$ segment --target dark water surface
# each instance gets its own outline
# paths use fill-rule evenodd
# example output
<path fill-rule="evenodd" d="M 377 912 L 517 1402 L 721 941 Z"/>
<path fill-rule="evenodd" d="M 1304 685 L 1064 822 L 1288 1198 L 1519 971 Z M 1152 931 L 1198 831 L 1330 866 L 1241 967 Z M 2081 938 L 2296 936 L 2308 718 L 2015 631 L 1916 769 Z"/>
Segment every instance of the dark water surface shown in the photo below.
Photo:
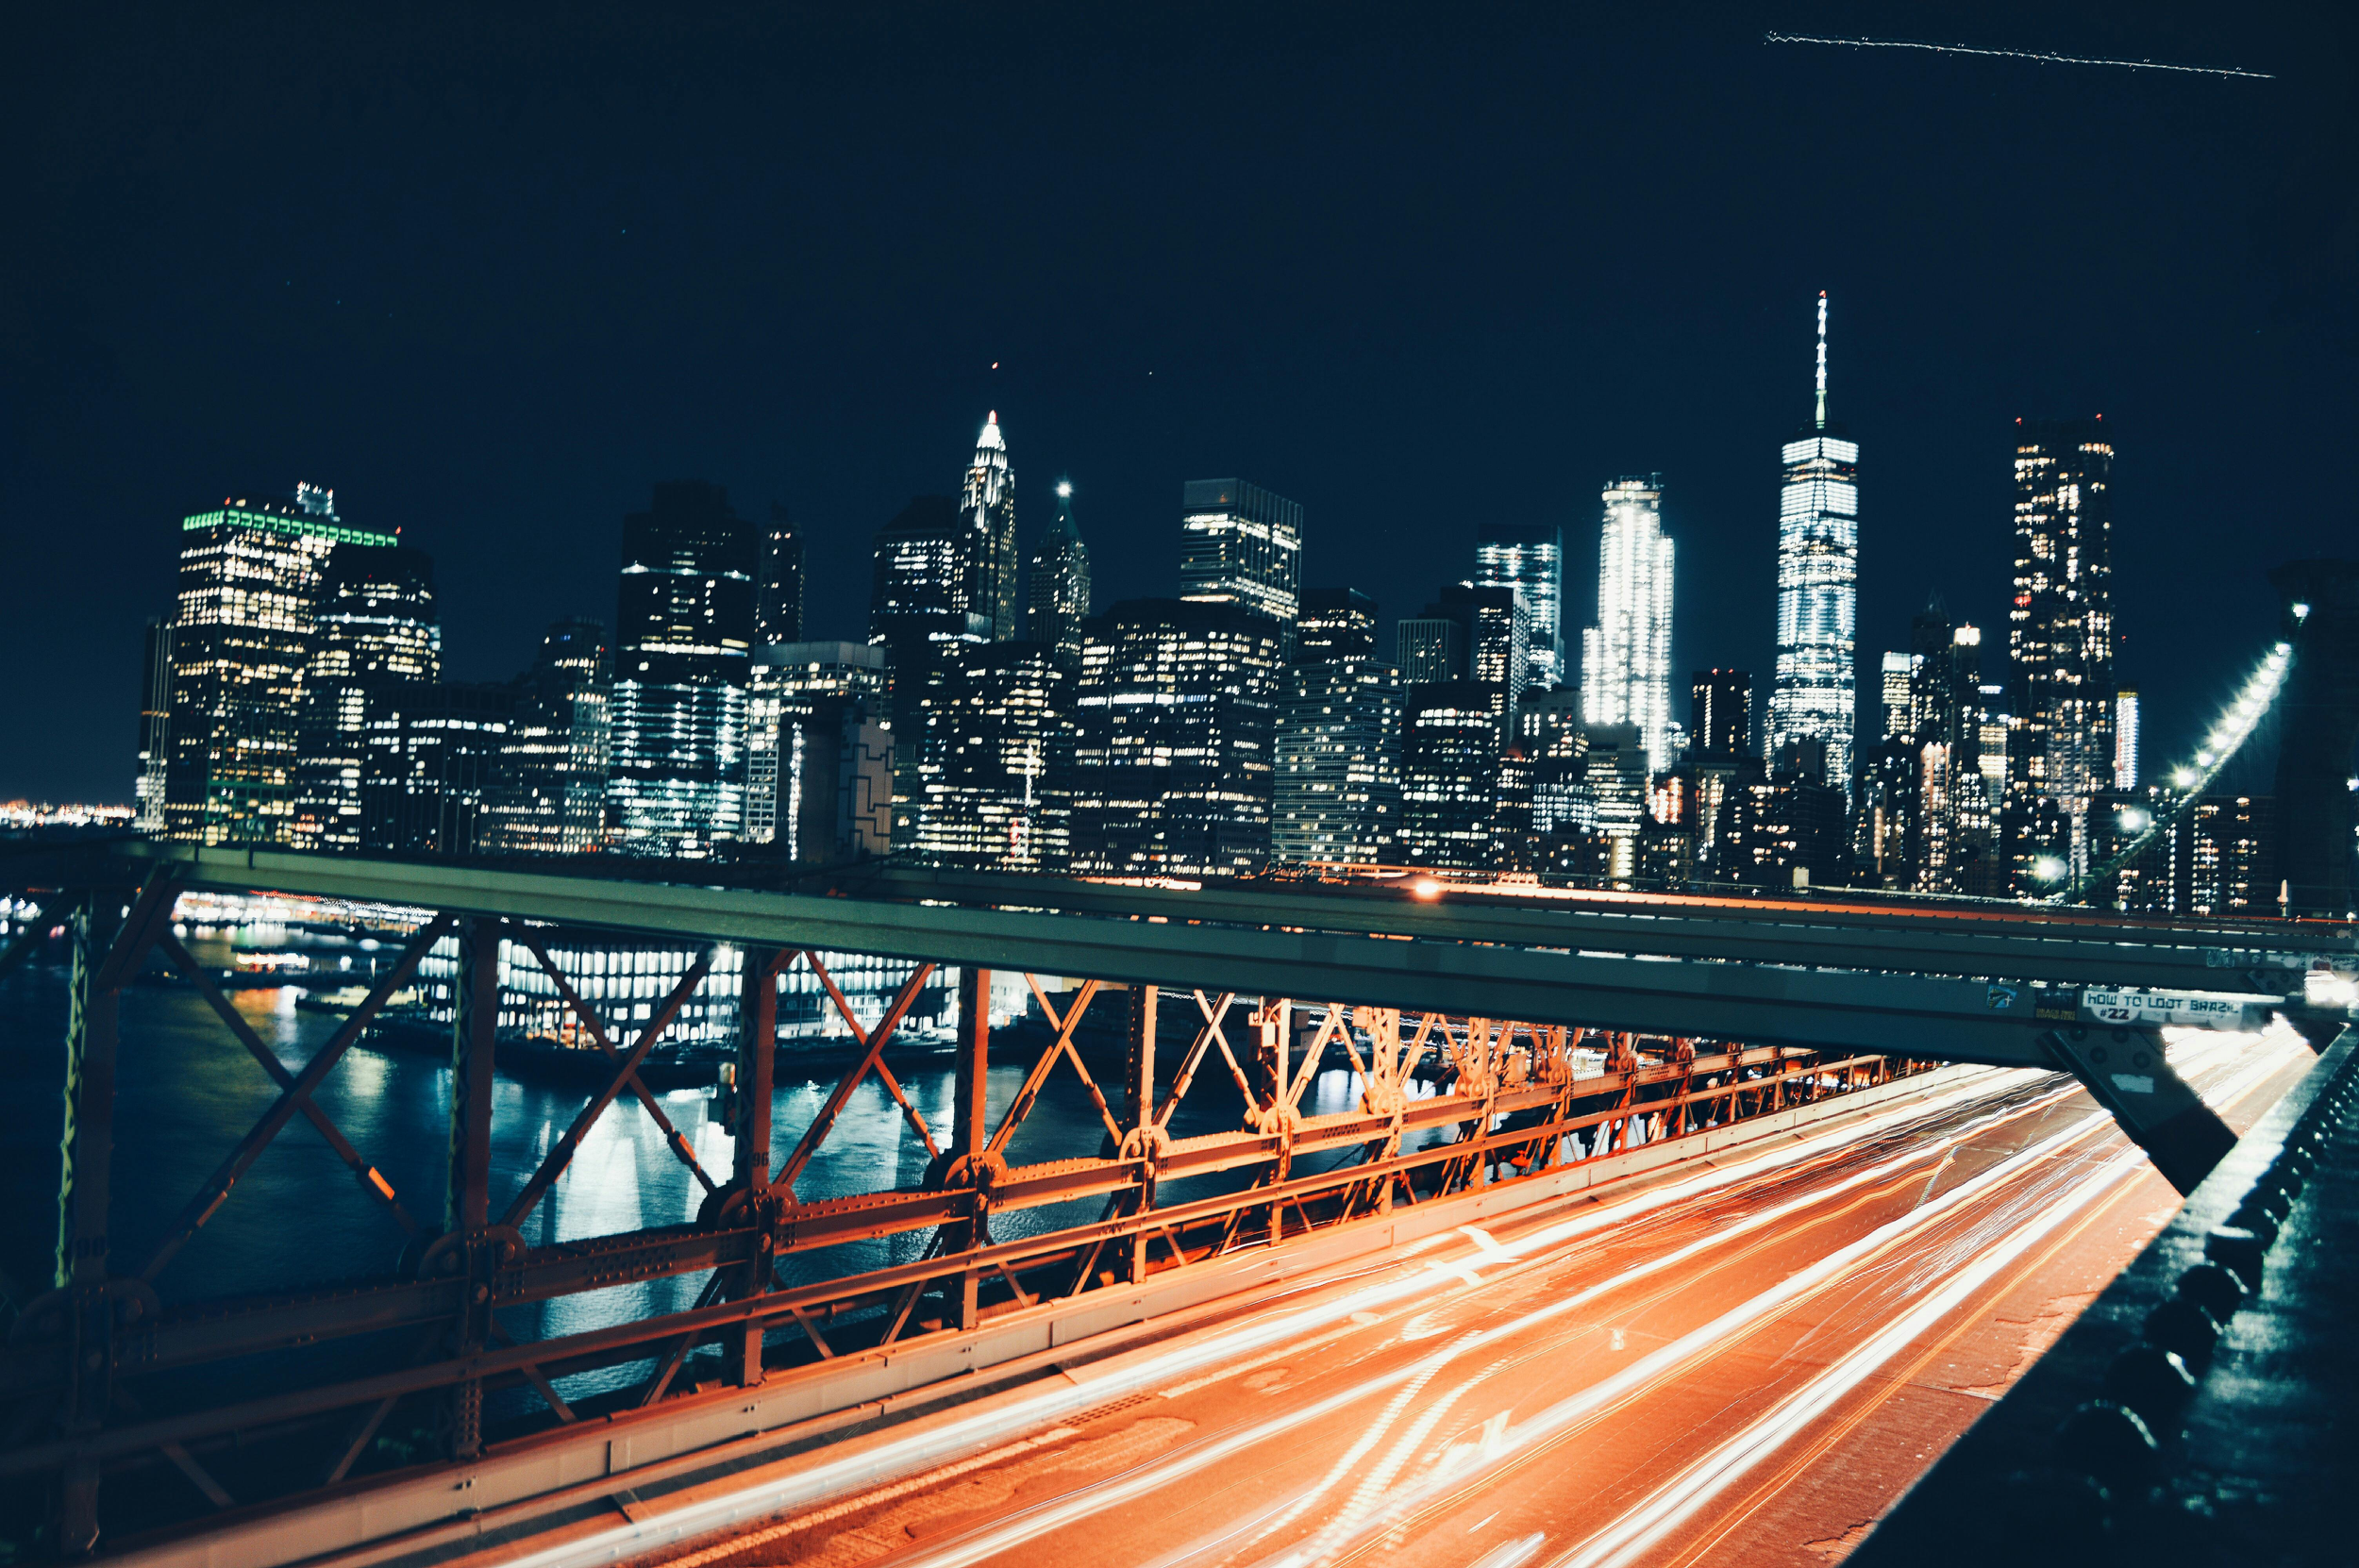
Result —
<path fill-rule="evenodd" d="M 136 985 L 122 993 L 111 1236 L 113 1269 L 136 1272 L 191 1196 L 276 1097 L 276 1085 L 187 988 Z M 273 1142 L 209 1222 L 155 1281 L 167 1303 L 392 1272 L 405 1239 L 306 1121 L 296 1119 Z M 48 1286 L 56 1243 L 66 976 L 59 944 L 0 985 L 0 1265 L 17 1297 Z M 444 1204 L 449 1068 L 429 1057 L 353 1049 L 318 1091 L 316 1101 L 429 1230 L 440 1225 Z M 703 1191 L 627 1094 L 607 1111 L 522 1229 L 530 1244 L 693 1221 Z M 805 1201 L 920 1184 L 929 1157 L 874 1077 L 862 1084 L 796 1185 Z M 586 1093 L 499 1078 L 495 1091 L 493 1163 L 494 1217 L 577 1113 Z M 691 1306 L 704 1276 L 693 1274 L 548 1303 L 510 1326 L 539 1338 Z M 1008 1150 L 1012 1163 L 1096 1154 L 1103 1126 L 1070 1066 L 1061 1065 Z M 292 988 L 231 993 L 247 1023 L 294 1070 L 336 1030 L 337 1018 L 295 1009 Z M 777 1068 L 773 1163 L 793 1148 L 845 1069 L 842 1059 L 805 1061 L 782 1043 Z M 1169 1129 L 1179 1137 L 1239 1126 L 1243 1103 L 1216 1052 L 1209 1056 Z M 929 1238 L 917 1232 L 788 1259 L 785 1273 L 795 1280 L 826 1278 L 916 1258 Z M 663 1093 L 658 1099 L 716 1181 L 728 1177 L 734 1144 L 701 1090 Z M 939 1057 L 895 1068 L 939 1143 L 951 1126 L 952 1074 Z M 994 1237 L 1006 1241 L 1096 1217 L 1102 1200 L 995 1215 Z M 988 1075 L 994 1124 L 1019 1089 L 1036 1044 L 1028 1042 Z M 1347 1109 L 1359 1093 L 1354 1074 L 1329 1070 L 1314 1082 L 1306 1112 Z M 1165 1202 L 1201 1195 L 1242 1176 L 1164 1185 Z M 1119 1087 L 1100 1083 L 1118 1108 Z"/>

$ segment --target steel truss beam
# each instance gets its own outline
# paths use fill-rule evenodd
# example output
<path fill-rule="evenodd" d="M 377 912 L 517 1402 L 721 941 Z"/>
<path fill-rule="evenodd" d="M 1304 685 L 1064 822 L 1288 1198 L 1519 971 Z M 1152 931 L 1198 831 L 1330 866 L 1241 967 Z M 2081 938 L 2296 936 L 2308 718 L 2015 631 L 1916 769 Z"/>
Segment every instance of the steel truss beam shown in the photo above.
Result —
<path fill-rule="evenodd" d="M 216 1456 L 261 1432 L 320 1432 L 321 1472 L 343 1483 L 402 1402 L 437 1415 L 443 1457 L 462 1462 L 526 1437 L 484 1425 L 488 1393 L 528 1387 L 552 1426 L 659 1412 L 718 1351 L 721 1383 L 758 1385 L 772 1366 L 974 1327 L 997 1312 L 1124 1284 L 1389 1210 L 1779 1110 L 1905 1070 L 1895 1054 L 2079 1072 L 2181 1183 L 2214 1159 L 2215 1123 L 2169 1072 L 2147 999 L 1832 962 L 1901 949 L 1805 935 L 1824 963 L 1736 962 L 1732 951 L 1666 952 L 1698 934 L 1675 923 L 1653 947 L 1593 953 L 1558 909 L 1381 909 L 1351 929 L 1292 923 L 1312 902 L 1256 904 L 1249 889 L 1194 905 L 1045 883 L 1088 911 L 929 905 L 251 852 L 229 858 L 172 845 L 142 862 L 153 872 L 115 929 L 106 917 L 127 901 L 95 876 L 78 912 L 59 1290 L 27 1309 L 0 1364 L 0 1395 L 27 1439 L 0 1448 L 0 1476 L 55 1475 L 66 1541 L 95 1541 L 100 1470 L 168 1462 L 209 1510 L 252 1488 Z M 104 1243 L 114 993 L 159 944 L 279 1088 L 277 1100 L 191 1200 L 137 1278 L 112 1274 Z M 174 897 L 187 885 L 314 892 L 431 908 L 393 969 L 299 1071 L 279 1064 L 168 932 Z M 201 1228 L 276 1134 L 299 1113 L 413 1240 L 403 1276 L 164 1309 L 146 1284 Z M 730 1103 L 734 1170 L 717 1184 L 643 1084 L 639 1070 L 711 966 L 708 946 L 628 1048 L 618 1050 L 527 922 L 746 944 Z M 429 1236 L 311 1096 L 435 942 L 458 934 L 448 1209 Z M 489 1161 L 501 941 L 535 955 L 608 1073 L 532 1176 L 495 1210 Z M 696 1224 L 528 1247 L 519 1228 L 602 1114 L 628 1093 L 709 1194 Z M 771 1168 L 778 975 L 809 962 L 859 1051 L 791 1152 Z M 872 1074 L 932 1162 L 919 1187 L 804 1201 L 795 1186 Z M 215 1408 L 145 1410 L 125 1380 L 384 1336 L 376 1365 Z M 895 1076 L 890 1056 L 903 1020 L 942 962 L 958 965 L 962 1025 L 950 1124 L 939 1140 Z M 703 1275 L 693 1309 L 530 1342 L 501 1312 L 640 1280 Z M 991 970 L 1021 970 L 1052 1034 L 996 1127 L 986 1117 Z M 1010 1164 L 1012 1143 L 1062 1063 L 1088 1094 L 1105 1136 L 1028 1164 Z M 808 1286 L 780 1280 L 780 1259 L 897 1234 L 929 1237 L 918 1260 Z M 904 958 L 914 971 L 874 1026 L 863 1026 L 819 950 Z M 1245 1103 L 1242 1126 L 1175 1139 L 1172 1118 L 1215 1054 Z M 1122 992 L 1126 1050 L 1119 1082 L 1100 1088 L 1075 1040 L 1108 990 Z M 1006 1243 L 993 1237 L 995 1214 L 1085 1200 L 1099 1217 Z M 1324 1116 L 1302 1109 L 1320 1071 L 1347 1065 L 1361 1092 L 1357 1107 Z M 1158 1012 L 1176 1000 L 1196 1025 L 1169 1074 L 1157 1070 Z M 635 1366 L 627 1394 L 587 1410 L 568 1376 Z M 2214 1000 L 2213 1021 L 2251 1023 L 2267 996 Z M 1171 1184 L 1212 1176 L 1238 1190 L 1173 1203 Z M 1060 1005 L 1039 974 L 1089 976 Z"/>

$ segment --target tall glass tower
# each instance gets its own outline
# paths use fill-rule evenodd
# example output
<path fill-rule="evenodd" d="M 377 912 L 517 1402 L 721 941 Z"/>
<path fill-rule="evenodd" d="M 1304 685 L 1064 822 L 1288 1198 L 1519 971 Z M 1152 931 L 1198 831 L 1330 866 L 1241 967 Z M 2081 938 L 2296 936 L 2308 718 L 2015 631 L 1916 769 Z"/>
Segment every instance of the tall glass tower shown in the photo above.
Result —
<path fill-rule="evenodd" d="M 1588 726 L 1629 726 L 1636 727 L 1652 772 L 1670 766 L 1670 663 L 1674 549 L 1661 524 L 1662 478 L 1659 475 L 1617 479 L 1602 492 L 1604 514 L 1599 545 L 1598 623 L 1583 631 L 1581 686 L 1583 723 Z"/>
<path fill-rule="evenodd" d="M 1081 625 L 1091 614 L 1092 583 L 1089 553 L 1074 521 L 1071 480 L 1061 478 L 1054 490 L 1057 499 L 1055 521 L 1049 532 L 1036 544 L 1030 560 L 1025 638 L 1053 646 L 1061 659 L 1072 663 L 1079 659 L 1082 643 Z"/>
<path fill-rule="evenodd" d="M 1777 653 L 1765 750 L 1773 758 L 1789 742 L 1824 742 L 1828 780 L 1850 795 L 1855 726 L 1855 610 L 1858 548 L 1857 445 L 1827 420 L 1827 295 L 1818 299 L 1815 421 L 1783 445 L 1779 542 Z"/>

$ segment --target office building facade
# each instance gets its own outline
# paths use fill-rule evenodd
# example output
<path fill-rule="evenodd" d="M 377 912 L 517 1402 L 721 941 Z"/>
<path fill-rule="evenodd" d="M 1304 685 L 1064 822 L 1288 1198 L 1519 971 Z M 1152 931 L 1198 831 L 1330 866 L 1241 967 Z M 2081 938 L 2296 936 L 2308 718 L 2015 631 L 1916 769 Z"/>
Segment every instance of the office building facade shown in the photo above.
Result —
<path fill-rule="evenodd" d="M 1675 547 L 1661 527 L 1661 475 L 1621 478 L 1604 489 L 1598 563 L 1598 622 L 1583 633 L 1581 684 L 1583 712 L 1589 726 L 1633 726 L 1655 772 L 1668 766 L 1671 755 L 1670 664 Z"/>
<path fill-rule="evenodd" d="M 492 822 L 483 841 L 492 853 L 581 854 L 606 844 L 605 793 L 611 759 L 611 659 L 603 624 L 592 618 L 566 618 L 549 626 L 532 667 L 517 678 L 514 704 L 501 753 L 502 777 L 490 804 Z"/>
<path fill-rule="evenodd" d="M 2010 754 L 2010 799 L 2048 796 L 2072 817 L 2113 782 L 2115 738 L 2114 623 L 2111 600 L 2112 442 L 2100 419 L 2019 422 L 2015 447 L 2015 592 L 2009 627 L 2010 704 L 2020 744 Z"/>
<path fill-rule="evenodd" d="M 771 504 L 768 525 L 762 532 L 756 591 L 755 642 L 757 646 L 790 644 L 803 641 L 806 547 L 784 505 Z"/>
<path fill-rule="evenodd" d="M 1858 445 L 1828 420 L 1827 297 L 1819 295 L 1815 418 L 1780 452 L 1783 472 L 1779 521 L 1776 664 L 1764 744 L 1767 754 L 1797 741 L 1824 742 L 1830 777 L 1848 793 L 1853 766 L 1855 720 L 1856 598 L 1858 567 Z"/>
<path fill-rule="evenodd" d="M 1281 647 L 1279 623 L 1234 603 L 1140 598 L 1122 602 L 1087 623 L 1075 706 L 1077 735 L 1073 802 L 1073 863 L 1077 872 L 1195 876 L 1261 870 L 1269 860 L 1275 699 Z"/>
<path fill-rule="evenodd" d="M 1554 525 L 1518 525 L 1494 523 L 1484 525 L 1477 536 L 1475 582 L 1478 586 L 1513 588 L 1524 605 L 1528 626 L 1528 684 L 1549 687 L 1564 683 L 1568 676 L 1563 629 L 1564 550 L 1562 528 Z"/>
<path fill-rule="evenodd" d="M 890 739 L 883 722 L 890 709 L 892 673 L 887 649 L 881 645 L 835 642 L 807 642 L 760 647 L 753 656 L 748 699 L 745 841 L 752 843 L 776 842 L 791 814 L 795 747 L 802 739 L 797 730 L 823 701 L 848 702 L 856 706 L 858 724 L 872 725 Z"/>
<path fill-rule="evenodd" d="M 174 838 L 204 843 L 291 843 L 295 821 L 303 676 L 311 654 L 321 583 L 331 553 L 340 542 L 390 549 L 399 542 L 393 534 L 351 526 L 337 514 L 331 490 L 300 484 L 292 502 L 240 497 L 186 517 L 171 639 L 172 675 L 161 805 L 162 830 Z"/>
<path fill-rule="evenodd" d="M 615 634 L 610 804 L 617 848 L 634 854 L 703 858 L 719 842 L 739 838 L 744 826 L 745 723 L 761 540 L 758 529 L 732 510 L 723 488 L 684 480 L 656 485 L 650 509 L 626 516 Z"/>
<path fill-rule="evenodd" d="M 422 549 L 339 542 L 324 567 L 301 701 L 295 809 L 289 841 L 299 848 L 349 849 L 361 845 L 361 791 L 368 756 L 367 737 L 371 702 L 385 693 L 431 684 L 441 679 L 440 635 L 431 559 Z"/>
<path fill-rule="evenodd" d="M 1071 864 L 1071 778 L 1075 740 L 1071 686 L 1078 671 L 1048 643 L 1021 641 L 962 646 L 933 669 L 909 721 L 920 731 L 919 782 L 908 851 L 925 862 L 982 870 L 1061 873 Z"/>
<path fill-rule="evenodd" d="M 1400 782 L 1400 859 L 1405 864 L 1465 871 L 1488 869 L 1493 860 L 1502 742 L 1494 703 L 1496 689 L 1488 683 L 1459 679 L 1407 687 L 1403 700 Z"/>
<path fill-rule="evenodd" d="M 1289 657 L 1299 609 L 1301 535 L 1301 506 L 1239 478 L 1191 480 L 1183 485 L 1180 598 L 1194 602 L 1234 604 L 1279 626 Z"/>
<path fill-rule="evenodd" d="M 1287 866 L 1393 863 L 1399 828 L 1402 688 L 1397 668 L 1358 653 L 1314 661 L 1300 658 L 1283 671 L 1276 713 L 1271 858 Z M 1298 655 L 1311 645 L 1307 635 L 1297 644 Z M 1359 646 L 1357 639 L 1340 638 L 1348 646 Z"/>

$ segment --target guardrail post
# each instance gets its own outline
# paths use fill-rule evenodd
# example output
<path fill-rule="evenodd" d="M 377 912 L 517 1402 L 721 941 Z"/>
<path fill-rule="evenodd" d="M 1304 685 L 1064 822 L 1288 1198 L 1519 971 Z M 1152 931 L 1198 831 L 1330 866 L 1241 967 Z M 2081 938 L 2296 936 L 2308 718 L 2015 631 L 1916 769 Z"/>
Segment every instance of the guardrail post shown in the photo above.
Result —
<path fill-rule="evenodd" d="M 777 979 L 784 952 L 760 947 L 745 950 L 743 960 L 733 1126 L 735 1179 L 745 1193 L 745 1213 L 758 1228 L 755 1259 L 748 1270 L 746 1295 L 762 1293 L 771 1279 L 770 1155 L 777 1027 Z M 762 1328 L 751 1324 L 745 1330 L 737 1358 L 737 1383 L 755 1387 L 763 1380 Z"/>
<path fill-rule="evenodd" d="M 1151 1204 L 1153 1147 L 1153 1109 L 1155 1097 L 1155 1053 L 1158 1009 L 1158 989 L 1150 985 L 1134 985 L 1129 993 L 1130 1003 L 1128 1024 L 1126 1142 L 1136 1145 L 1139 1157 L 1148 1162 L 1149 1174 L 1143 1178 L 1136 1206 L 1141 1212 Z M 1127 1277 L 1134 1283 L 1146 1276 L 1147 1233 L 1141 1231 L 1129 1238 Z"/>
<path fill-rule="evenodd" d="M 500 997 L 501 923 L 469 916 L 459 923 L 454 987 L 453 1058 L 445 1234 L 459 1238 L 482 1231 L 489 1224 L 490 1153 L 495 1042 Z M 468 1246 L 468 1297 L 458 1323 L 458 1354 L 471 1354 L 488 1343 L 490 1328 L 490 1282 L 477 1263 L 485 1249 Z M 470 1379 L 454 1386 L 450 1400 L 452 1457 L 470 1460 L 481 1451 L 482 1390 L 480 1380 Z"/>
<path fill-rule="evenodd" d="M 108 1273 L 109 1190 L 119 992 L 97 983 L 123 917 L 119 892 L 100 888 L 82 896 L 70 916 L 72 959 L 55 1286 L 72 1293 L 68 1334 L 70 1378 L 63 1426 L 68 1433 L 92 1432 L 102 1425 L 112 1400 L 111 1303 L 101 1291 Z M 71 1555 L 86 1554 L 96 1545 L 99 1471 L 95 1462 L 75 1460 L 65 1468 L 59 1498 L 59 1545 Z"/>
<path fill-rule="evenodd" d="M 959 1038 L 954 1075 L 954 1125 L 948 1157 L 953 1166 L 963 1160 L 973 1196 L 974 1217 L 962 1228 L 962 1246 L 971 1248 L 983 1243 L 983 1206 L 986 1196 L 982 1154 L 990 1142 L 986 1100 L 990 1026 L 991 975 L 988 971 L 972 965 L 962 967 L 958 993 Z M 960 1276 L 956 1306 L 960 1328 L 974 1328 L 979 1317 L 979 1277 L 971 1270 Z"/>

